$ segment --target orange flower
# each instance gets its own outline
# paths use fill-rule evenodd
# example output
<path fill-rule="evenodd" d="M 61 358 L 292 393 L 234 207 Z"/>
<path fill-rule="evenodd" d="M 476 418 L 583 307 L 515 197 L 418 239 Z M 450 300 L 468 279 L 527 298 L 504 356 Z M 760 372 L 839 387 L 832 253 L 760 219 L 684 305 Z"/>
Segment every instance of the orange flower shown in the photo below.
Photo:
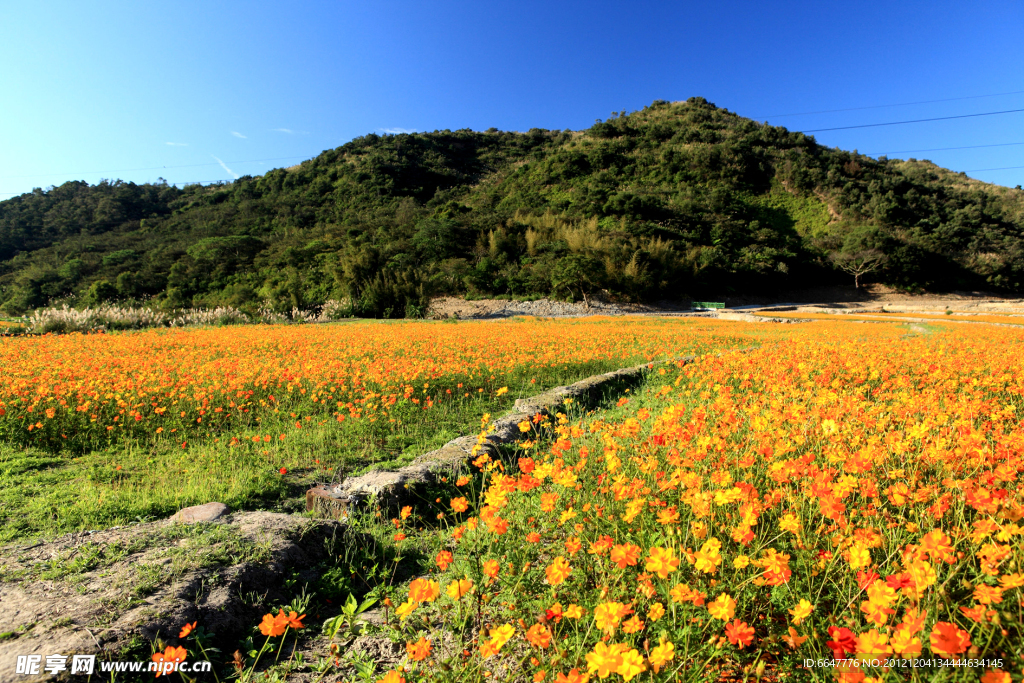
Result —
<path fill-rule="evenodd" d="M 464 497 L 458 497 L 451 500 L 451 506 L 454 511 L 458 513 L 464 512 L 468 509 L 469 505 L 468 500 Z"/>
<path fill-rule="evenodd" d="M 550 645 L 551 639 L 551 633 L 549 629 L 542 624 L 535 624 L 526 632 L 526 639 L 533 645 L 540 648 L 545 649 Z"/>
<path fill-rule="evenodd" d="M 726 635 L 730 643 L 741 649 L 752 643 L 755 631 L 744 622 L 739 620 L 736 620 L 726 626 Z"/>
<path fill-rule="evenodd" d="M 997 604 L 1002 602 L 1002 589 L 981 584 L 975 588 L 973 596 L 976 601 L 984 605 Z"/>
<path fill-rule="evenodd" d="M 174 664 L 185 661 L 188 653 L 184 647 L 178 647 L 168 646 L 164 652 L 160 652 L 152 654 L 152 661 L 161 664 L 157 669 L 155 675 L 157 677 L 168 674 L 174 671 Z"/>
<path fill-rule="evenodd" d="M 545 571 L 546 577 L 550 585 L 558 585 L 564 582 L 568 577 L 572 570 L 572 568 L 564 557 L 558 556 Z"/>
<path fill-rule="evenodd" d="M 376 683 L 406 683 L 406 679 L 401 674 L 401 670 L 391 670 L 380 679 L 377 680 Z"/>
<path fill-rule="evenodd" d="M 442 551 L 437 554 L 435 560 L 436 564 L 439 568 L 442 571 L 446 570 L 454 560 L 453 554 L 449 551 Z"/>
<path fill-rule="evenodd" d="M 284 618 L 288 626 L 289 627 L 294 630 L 302 629 L 304 626 L 301 621 L 306 615 L 304 614 L 300 616 L 294 611 L 289 612 L 287 616 L 284 615 L 284 611 L 283 608 L 278 616 Z"/>
<path fill-rule="evenodd" d="M 196 627 L 198 622 L 194 622 L 190 624 L 186 623 L 182 628 L 180 632 L 178 637 L 182 639 L 187 637 Z"/>
<path fill-rule="evenodd" d="M 422 578 L 416 579 L 410 583 L 409 590 L 409 599 L 414 602 L 433 602 L 440 594 L 440 583 Z"/>
<path fill-rule="evenodd" d="M 968 633 L 960 629 L 954 624 L 947 622 L 937 622 L 930 636 L 930 644 L 933 651 L 942 656 L 951 657 L 965 652 L 971 644 L 970 637 Z"/>
<path fill-rule="evenodd" d="M 280 614 L 276 616 L 271 613 L 265 614 L 259 626 L 260 631 L 264 636 L 271 637 L 275 637 L 283 635 L 288 627 L 287 619 L 284 616 L 282 609 Z"/>
<path fill-rule="evenodd" d="M 613 545 L 610 556 L 611 560 L 619 569 L 624 569 L 628 566 L 635 566 L 638 562 L 640 556 L 641 550 L 639 546 L 632 544 Z"/>
<path fill-rule="evenodd" d="M 431 642 L 422 637 L 415 643 L 407 643 L 407 653 L 410 658 L 418 662 L 423 660 L 430 655 L 432 648 Z"/>
<path fill-rule="evenodd" d="M 497 577 L 500 569 L 499 561 L 491 559 L 483 562 L 482 567 L 484 574 L 492 579 Z"/>
<path fill-rule="evenodd" d="M 560 673 L 557 676 L 555 683 L 588 683 L 589 679 L 589 674 L 579 672 L 577 668 L 572 668 L 568 674 Z"/>
<path fill-rule="evenodd" d="M 643 630 L 645 623 L 637 616 L 635 615 L 624 622 L 622 626 L 623 633 L 632 634 Z"/>

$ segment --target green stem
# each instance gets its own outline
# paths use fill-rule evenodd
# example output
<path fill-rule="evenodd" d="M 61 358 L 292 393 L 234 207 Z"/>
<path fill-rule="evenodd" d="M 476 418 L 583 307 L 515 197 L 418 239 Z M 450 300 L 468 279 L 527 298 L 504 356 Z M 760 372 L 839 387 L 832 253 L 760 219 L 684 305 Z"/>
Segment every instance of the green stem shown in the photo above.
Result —
<path fill-rule="evenodd" d="M 270 640 L 270 636 L 267 636 L 266 640 L 264 644 L 261 648 L 257 655 L 251 668 L 250 669 L 250 673 L 254 673 L 256 667 L 261 656 L 265 652 Z"/>
<path fill-rule="evenodd" d="M 288 631 L 290 627 L 286 626 L 286 630 L 282 635 L 281 647 L 277 648 L 277 652 L 275 658 L 275 664 L 278 660 L 285 640 L 287 636 Z"/>

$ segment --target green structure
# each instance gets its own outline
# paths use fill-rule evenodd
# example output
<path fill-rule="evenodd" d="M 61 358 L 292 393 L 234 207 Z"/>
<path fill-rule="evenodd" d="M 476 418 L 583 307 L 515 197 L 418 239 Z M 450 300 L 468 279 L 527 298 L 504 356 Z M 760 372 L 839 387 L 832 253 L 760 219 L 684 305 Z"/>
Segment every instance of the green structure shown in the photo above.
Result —
<path fill-rule="evenodd" d="M 695 301 L 691 303 L 691 310 L 700 310 L 723 309 L 725 308 L 725 304 L 721 302 L 699 302 Z"/>

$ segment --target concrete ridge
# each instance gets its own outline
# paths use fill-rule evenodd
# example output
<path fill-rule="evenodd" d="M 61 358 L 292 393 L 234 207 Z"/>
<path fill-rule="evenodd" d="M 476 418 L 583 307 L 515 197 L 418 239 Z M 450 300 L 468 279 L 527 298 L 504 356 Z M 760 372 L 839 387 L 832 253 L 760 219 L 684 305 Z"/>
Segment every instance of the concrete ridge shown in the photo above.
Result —
<path fill-rule="evenodd" d="M 310 489 L 306 494 L 307 510 L 342 519 L 346 518 L 349 509 L 369 499 L 375 499 L 388 504 L 395 504 L 405 491 L 413 487 L 434 482 L 438 477 L 460 471 L 472 459 L 481 454 L 496 455 L 498 447 L 522 440 L 527 436 L 518 429 L 519 423 L 540 413 L 547 413 L 563 404 L 566 399 L 588 399 L 608 384 L 637 377 L 659 365 L 671 363 L 690 364 L 697 358 L 691 355 L 670 359 L 655 361 L 591 376 L 566 386 L 558 386 L 528 398 L 516 400 L 512 411 L 491 423 L 492 429 L 474 456 L 473 450 L 478 444 L 478 437 L 469 435 L 456 438 L 440 448 L 421 455 L 408 465 L 397 470 L 372 471 L 331 486 L 318 486 Z"/>

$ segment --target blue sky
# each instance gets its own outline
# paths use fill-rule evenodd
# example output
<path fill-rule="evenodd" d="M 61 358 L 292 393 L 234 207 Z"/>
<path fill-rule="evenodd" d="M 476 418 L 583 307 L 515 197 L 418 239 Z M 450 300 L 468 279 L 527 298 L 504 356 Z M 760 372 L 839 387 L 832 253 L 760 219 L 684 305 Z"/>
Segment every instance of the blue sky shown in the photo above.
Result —
<path fill-rule="evenodd" d="M 698 95 L 747 117 L 804 130 L 1024 108 L 1024 3 L 1018 2 L 701 2 L 402 2 L 71 2 L 7 2 L 0 10 L 0 198 L 77 179 L 187 182 L 217 180 L 287 166 L 370 132 L 497 127 L 506 130 L 585 128 L 614 111 L 639 109 L 657 99 L 679 100 Z M 984 170 L 1024 165 L 1024 143 L 1024 126 L 1023 112 L 948 121 L 815 133 L 821 144 L 893 156 L 925 158 L 980 179 L 1010 186 L 1024 183 L 1024 169 Z M 972 99 L 793 116 L 782 115 L 947 99 Z M 915 151 L 974 145 L 1003 145 L 962 150 Z"/>

